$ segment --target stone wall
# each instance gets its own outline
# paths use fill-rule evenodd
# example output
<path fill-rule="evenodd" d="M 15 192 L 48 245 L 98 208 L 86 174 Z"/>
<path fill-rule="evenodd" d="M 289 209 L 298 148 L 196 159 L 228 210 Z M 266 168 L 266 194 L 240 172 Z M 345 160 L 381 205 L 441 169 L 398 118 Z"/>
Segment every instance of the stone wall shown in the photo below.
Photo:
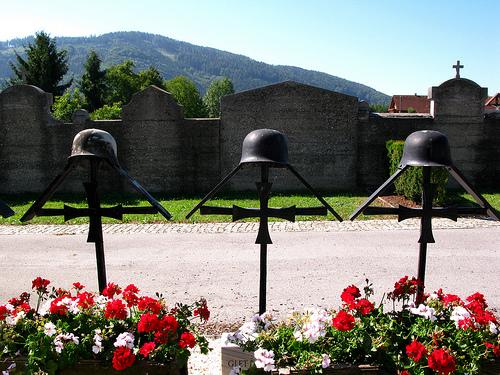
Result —
<path fill-rule="evenodd" d="M 328 191 L 372 189 L 384 182 L 388 175 L 385 142 L 390 139 L 404 139 L 413 131 L 427 129 L 440 130 L 448 136 L 454 162 L 475 185 L 500 187 L 500 117 L 483 118 L 482 103 L 487 90 L 466 79 L 453 79 L 429 90 L 433 114 L 367 114 L 366 103 L 358 103 L 357 98 L 293 82 L 286 82 L 224 97 L 221 104 L 221 119 L 184 119 L 182 110 L 167 92 L 155 87 L 150 87 L 134 96 L 130 103 L 123 108 L 122 120 L 106 121 L 92 121 L 79 114 L 73 123 L 61 123 L 50 116 L 51 95 L 33 86 L 14 86 L 0 93 L 0 194 L 14 194 L 24 192 L 40 193 L 63 168 L 70 153 L 72 140 L 79 131 L 86 128 L 100 128 L 112 134 L 117 141 L 119 162 L 150 192 L 179 193 L 206 193 L 240 162 L 242 140 L 250 131 L 261 128 L 271 128 L 284 132 L 289 138 L 289 162 L 318 190 Z M 299 181 L 285 169 L 272 170 L 271 179 L 275 190 L 304 190 Z M 248 168 L 237 175 L 227 189 L 236 190 L 255 189 L 254 182 L 258 180 L 258 169 Z M 103 188 L 114 191 L 133 190 L 109 168 L 103 168 Z M 87 171 L 82 169 L 70 177 L 60 189 L 69 192 L 82 192 L 81 182 Z"/>

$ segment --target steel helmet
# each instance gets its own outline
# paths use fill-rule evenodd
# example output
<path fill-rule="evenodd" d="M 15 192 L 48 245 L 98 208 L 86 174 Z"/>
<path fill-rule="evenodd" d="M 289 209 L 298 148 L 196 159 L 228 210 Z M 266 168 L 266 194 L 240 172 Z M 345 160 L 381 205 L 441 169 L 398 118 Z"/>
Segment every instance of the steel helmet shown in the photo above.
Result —
<path fill-rule="evenodd" d="M 446 136 L 440 132 L 432 130 L 423 130 L 421 131 L 417 131 L 409 135 L 405 141 L 402 158 L 399 166 L 411 165 L 409 166 L 451 166 L 452 164 L 449 144 Z"/>
<path fill-rule="evenodd" d="M 240 164 L 251 163 L 270 163 L 277 167 L 284 167 L 288 165 L 288 144 L 287 137 L 282 133 L 278 131 L 270 129 L 259 129 L 251 132 L 244 139 L 242 147 L 242 154 Z"/>
<path fill-rule="evenodd" d="M 117 153 L 117 145 L 115 139 L 108 132 L 98 129 L 87 129 L 78 133 L 74 138 L 70 158 L 85 157 L 95 157 L 109 161 L 112 164 L 118 164 Z"/>

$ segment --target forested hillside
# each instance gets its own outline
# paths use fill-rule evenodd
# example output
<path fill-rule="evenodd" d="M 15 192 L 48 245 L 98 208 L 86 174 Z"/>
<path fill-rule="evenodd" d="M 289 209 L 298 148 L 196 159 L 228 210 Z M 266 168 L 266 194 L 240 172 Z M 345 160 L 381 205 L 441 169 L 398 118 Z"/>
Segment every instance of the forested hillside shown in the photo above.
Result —
<path fill-rule="evenodd" d="M 141 70 L 152 66 L 156 67 L 166 80 L 178 75 L 183 75 L 194 81 L 203 94 L 213 79 L 227 76 L 233 81 L 236 92 L 287 80 L 291 80 L 324 88 L 355 96 L 372 104 L 381 103 L 387 104 L 389 100 L 388 96 L 367 86 L 324 73 L 291 66 L 272 65 L 253 60 L 247 57 L 211 48 L 198 46 L 162 36 L 138 32 L 116 32 L 93 37 L 56 37 L 58 49 L 67 49 L 69 58 L 69 76 L 78 80 L 82 75 L 84 63 L 90 50 L 95 50 L 101 58 L 105 67 L 120 63 L 128 59 L 133 61 L 137 69 Z M 0 42 L 0 82 L 12 76 L 8 61 L 14 61 L 14 51 L 23 52 L 24 48 L 34 38 L 24 38 Z"/>

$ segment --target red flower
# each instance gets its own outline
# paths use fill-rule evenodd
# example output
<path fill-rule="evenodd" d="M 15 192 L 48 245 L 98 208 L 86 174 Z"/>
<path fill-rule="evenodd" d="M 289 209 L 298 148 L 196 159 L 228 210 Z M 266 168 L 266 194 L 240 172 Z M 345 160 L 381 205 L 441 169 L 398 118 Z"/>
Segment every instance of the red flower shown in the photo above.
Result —
<path fill-rule="evenodd" d="M 178 323 L 175 317 L 170 315 L 166 315 L 160 320 L 159 325 L 158 332 L 156 332 L 154 337 L 156 342 L 161 344 L 165 344 L 171 336 L 175 336 L 176 332 L 178 328 Z"/>
<path fill-rule="evenodd" d="M 488 349 L 492 349 L 492 351 L 495 357 L 500 357 L 500 345 L 496 345 L 488 342 L 485 342 L 484 344 Z"/>
<path fill-rule="evenodd" d="M 7 310 L 6 306 L 2 305 L 0 305 L 0 321 L 6 320 L 4 319 L 9 315 L 9 311 Z"/>
<path fill-rule="evenodd" d="M 123 299 L 127 302 L 127 306 L 130 307 L 137 305 L 139 298 L 136 294 L 140 291 L 139 290 L 135 285 L 131 284 L 124 289 L 123 294 Z"/>
<path fill-rule="evenodd" d="M 446 305 L 450 305 L 457 306 L 462 304 L 462 302 L 460 298 L 456 295 L 452 294 L 444 294 L 442 298 L 442 302 Z"/>
<path fill-rule="evenodd" d="M 147 311 L 151 312 L 155 314 L 159 314 L 162 309 L 162 307 L 159 301 L 153 298 L 145 296 L 140 298 L 137 306 L 139 310 L 143 311 Z"/>
<path fill-rule="evenodd" d="M 47 287 L 50 283 L 50 281 L 39 276 L 40 277 L 38 277 L 32 281 L 32 288 L 35 289 L 39 292 L 43 292 L 43 293 L 47 292 Z"/>
<path fill-rule="evenodd" d="M 355 301 L 351 304 L 351 308 L 355 309 L 356 310 L 364 316 L 370 314 L 374 309 L 374 304 L 368 300 L 363 298 L 357 301 Z"/>
<path fill-rule="evenodd" d="M 410 373 L 406 370 L 402 370 L 400 373 L 400 375 L 410 375 Z"/>
<path fill-rule="evenodd" d="M 446 375 L 454 372 L 456 368 L 455 360 L 453 356 L 449 354 L 446 350 L 442 349 L 437 349 L 432 352 L 428 358 L 428 366 L 437 373 Z"/>
<path fill-rule="evenodd" d="M 415 362 L 419 362 L 423 357 L 427 355 L 427 351 L 424 345 L 419 342 L 415 340 L 406 346 L 406 352 L 409 358 L 411 359 Z"/>
<path fill-rule="evenodd" d="M 478 310 L 474 312 L 474 318 L 477 323 L 481 325 L 488 325 L 490 322 L 497 323 L 497 320 L 493 313 L 489 311 L 483 310 Z"/>
<path fill-rule="evenodd" d="M 101 294 L 111 299 L 116 295 L 122 294 L 121 293 L 121 288 L 116 284 L 111 282 L 109 283 L 108 283 L 104 290 L 103 290 Z"/>
<path fill-rule="evenodd" d="M 83 309 L 89 309 L 93 307 L 94 303 L 94 301 L 93 294 L 89 292 L 78 293 L 77 298 L 78 300 L 77 305 Z"/>
<path fill-rule="evenodd" d="M 473 303 L 471 302 L 476 302 L 481 305 L 485 308 L 487 307 L 486 301 L 484 295 L 478 292 L 475 293 L 471 295 L 466 298 L 467 301 Z"/>
<path fill-rule="evenodd" d="M 141 315 L 137 328 L 139 333 L 146 333 L 150 332 L 155 331 L 160 328 L 160 321 L 157 315 L 150 313 L 146 313 L 142 315 Z"/>
<path fill-rule="evenodd" d="M 129 367 L 132 366 L 135 360 L 135 356 L 129 348 L 122 346 L 123 347 L 118 347 L 115 351 L 113 355 L 112 364 L 114 369 L 120 371 L 124 370 Z"/>
<path fill-rule="evenodd" d="M 147 358 L 151 352 L 155 349 L 156 345 L 154 342 L 147 342 L 140 348 L 139 353 L 140 354 L 145 358 Z"/>
<path fill-rule="evenodd" d="M 411 280 L 408 276 L 403 276 L 399 281 L 395 283 L 393 291 L 388 294 L 388 297 L 392 299 L 400 299 L 405 296 L 409 296 L 415 294 L 419 285 L 422 283 L 413 276 Z"/>
<path fill-rule="evenodd" d="M 475 330 L 476 327 L 475 326 L 473 319 L 469 318 L 464 318 L 458 321 L 458 327 L 464 330 L 470 329 Z"/>
<path fill-rule="evenodd" d="M 361 294 L 358 288 L 354 285 L 351 285 L 346 288 L 345 288 L 341 294 L 341 300 L 348 304 L 352 303 L 353 301 L 361 296 Z"/>
<path fill-rule="evenodd" d="M 68 310 L 67 306 L 61 303 L 62 299 L 66 297 L 60 296 L 51 301 L 50 307 L 49 310 L 51 314 L 60 315 L 66 315 L 68 311 Z"/>
<path fill-rule="evenodd" d="M 208 320 L 210 316 L 210 312 L 207 306 L 207 301 L 204 299 L 203 298 L 200 302 L 199 306 L 193 311 L 194 316 L 200 316 L 200 319 L 206 321 Z"/>
<path fill-rule="evenodd" d="M 78 291 L 79 291 L 85 288 L 85 286 L 78 282 L 74 282 L 76 283 L 73 283 L 73 287 Z"/>
<path fill-rule="evenodd" d="M 195 346 L 196 342 L 196 340 L 193 334 L 189 332 L 183 332 L 179 340 L 179 347 L 181 348 L 185 348 L 187 347 L 192 348 Z"/>
<path fill-rule="evenodd" d="M 332 325 L 337 329 L 341 331 L 348 331 L 354 328 L 355 322 L 355 318 L 350 314 L 343 310 L 340 310 L 337 314 L 332 320 Z"/>
<path fill-rule="evenodd" d="M 110 300 L 106 305 L 105 311 L 104 314 L 107 319 L 118 319 L 122 320 L 127 318 L 127 313 L 125 304 L 120 300 Z"/>

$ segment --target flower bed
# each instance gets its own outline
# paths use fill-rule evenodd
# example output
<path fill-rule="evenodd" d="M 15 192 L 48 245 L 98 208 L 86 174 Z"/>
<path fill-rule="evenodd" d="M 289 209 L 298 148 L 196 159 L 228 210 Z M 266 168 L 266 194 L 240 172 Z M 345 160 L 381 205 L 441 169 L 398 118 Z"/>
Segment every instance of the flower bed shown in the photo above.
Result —
<path fill-rule="evenodd" d="M 88 292 L 81 283 L 74 283 L 70 290 L 56 289 L 48 290 L 49 281 L 39 277 L 31 284 L 37 295 L 36 309 L 30 306 L 30 294 L 26 292 L 0 306 L 0 369 L 8 374 L 20 371 L 71 374 L 89 373 L 99 369 L 99 373 L 113 373 L 117 370 L 137 374 L 143 373 L 156 374 L 187 374 L 186 367 L 191 348 L 198 346 L 203 353 L 208 353 L 208 341 L 197 332 L 197 325 L 192 322 L 196 319 L 203 323 L 208 320 L 210 313 L 204 298 L 190 305 L 178 304 L 169 308 L 161 294 L 155 298 L 139 295 L 139 289 L 132 284 L 124 288 L 110 282 L 101 294 Z"/>
<path fill-rule="evenodd" d="M 315 373 L 334 374 L 382 373 L 395 374 L 499 374 L 500 339 L 497 319 L 487 307 L 483 294 L 475 293 L 463 300 L 455 295 L 445 293 L 441 290 L 424 296 L 423 301 L 415 301 L 418 281 L 405 276 L 396 283 L 394 290 L 388 293 L 384 302 L 393 308 L 385 312 L 383 302 L 378 307 L 369 299 L 373 294 L 372 285 L 367 281 L 363 295 L 358 287 L 350 285 L 341 293 L 342 306 L 335 310 L 314 309 L 303 312 L 293 312 L 287 320 L 277 322 L 269 313 L 254 317 L 251 322 L 246 323 L 235 333 L 228 338 L 245 350 L 254 352 L 255 367 L 241 373 L 256 374 L 265 372 L 299 374 Z M 358 367 L 361 365 L 372 365 L 367 367 Z"/>

